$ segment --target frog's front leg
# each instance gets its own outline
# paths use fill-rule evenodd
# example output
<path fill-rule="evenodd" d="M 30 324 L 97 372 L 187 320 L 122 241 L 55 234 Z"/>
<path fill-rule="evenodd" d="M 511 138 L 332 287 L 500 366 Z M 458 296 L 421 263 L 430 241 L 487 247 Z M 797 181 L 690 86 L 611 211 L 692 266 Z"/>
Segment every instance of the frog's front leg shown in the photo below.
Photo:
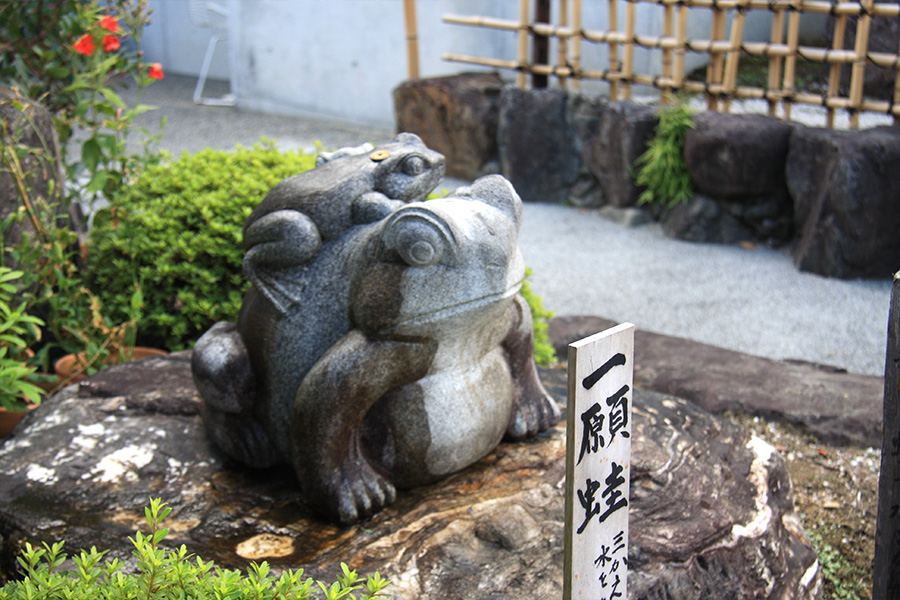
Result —
<path fill-rule="evenodd" d="M 314 510 L 337 522 L 349 524 L 376 512 L 395 500 L 395 486 L 383 476 L 364 454 L 361 445 L 361 429 L 365 416 L 378 399 L 394 389 L 420 379 L 427 372 L 436 350 L 435 343 L 370 339 L 361 332 L 354 330 L 345 335 L 320 358 L 303 380 L 296 394 L 292 417 L 292 458 L 307 501 Z"/>
<path fill-rule="evenodd" d="M 351 216 L 354 224 L 362 224 L 373 223 L 386 217 L 405 204 L 403 201 L 390 198 L 384 194 L 376 191 L 372 191 L 362 194 L 354 199 L 351 208 Z"/>
<path fill-rule="evenodd" d="M 312 260 L 317 254 L 322 245 L 322 238 L 316 225 L 308 216 L 298 211 L 285 209 L 272 212 L 251 223 L 243 232 L 243 243 L 246 250 L 243 262 L 243 272 L 259 290 L 283 313 L 294 299 L 290 284 L 277 276 L 279 271 L 300 266 Z"/>
<path fill-rule="evenodd" d="M 191 360 L 193 379 L 203 401 L 203 420 L 210 438 L 227 454 L 245 464 L 256 467 L 268 467 L 285 461 L 254 414 L 256 382 L 246 349 L 234 322 L 218 322 L 196 341 Z"/>
<path fill-rule="evenodd" d="M 501 344 L 506 352 L 514 387 L 513 409 L 506 435 L 509 439 L 518 440 L 530 437 L 555 425 L 560 420 L 561 412 L 557 404 L 544 388 L 539 379 L 534 358 L 534 343 L 532 317 L 529 306 L 522 295 L 518 293 L 510 310 L 511 326 L 509 333 Z"/>

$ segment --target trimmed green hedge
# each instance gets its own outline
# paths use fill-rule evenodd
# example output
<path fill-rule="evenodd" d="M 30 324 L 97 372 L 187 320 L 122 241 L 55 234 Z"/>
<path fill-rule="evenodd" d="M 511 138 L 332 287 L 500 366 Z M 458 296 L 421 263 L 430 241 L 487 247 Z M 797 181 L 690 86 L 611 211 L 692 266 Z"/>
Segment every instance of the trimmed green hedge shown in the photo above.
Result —
<path fill-rule="evenodd" d="M 87 273 L 88 283 L 102 301 L 104 309 L 113 321 L 125 319 L 135 281 L 143 291 L 145 306 L 139 329 L 139 340 L 143 344 L 175 350 L 187 348 L 216 321 L 236 319 L 248 283 L 242 274 L 241 264 L 244 252 L 240 244 L 244 220 L 270 189 L 283 179 L 314 167 L 315 157 L 301 152 L 281 152 L 271 144 L 262 143 L 250 149 L 239 147 L 231 152 L 207 150 L 191 155 L 185 154 L 178 160 L 148 168 L 132 186 L 114 198 L 111 206 L 96 214 L 90 240 Z"/>

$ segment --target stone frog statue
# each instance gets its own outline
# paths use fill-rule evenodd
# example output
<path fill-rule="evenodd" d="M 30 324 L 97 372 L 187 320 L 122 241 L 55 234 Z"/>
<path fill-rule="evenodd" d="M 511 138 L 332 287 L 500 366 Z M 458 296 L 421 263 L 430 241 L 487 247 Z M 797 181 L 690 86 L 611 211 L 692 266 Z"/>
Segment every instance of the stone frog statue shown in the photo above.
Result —
<path fill-rule="evenodd" d="M 192 361 L 194 379 L 204 401 L 204 421 L 210 438 L 229 455 L 251 466 L 293 465 L 307 505 L 333 521 L 349 524 L 379 511 L 396 498 L 396 490 L 427 484 L 470 465 L 492 451 L 504 437 L 515 440 L 532 436 L 558 422 L 560 410 L 539 382 L 533 356 L 533 333 L 529 307 L 519 292 L 525 268 L 516 243 L 523 207 L 511 184 L 500 176 L 487 176 L 447 198 L 404 204 L 379 221 L 352 226 L 323 246 L 313 262 L 291 267 L 296 300 L 282 310 L 254 286 L 248 291 L 237 323 L 217 323 L 196 343 Z"/>
<path fill-rule="evenodd" d="M 369 144 L 318 155 L 316 168 L 283 180 L 270 191 L 245 222 L 243 236 L 246 252 L 243 265 L 245 276 L 281 310 L 295 300 L 288 292 L 290 285 L 284 283 L 283 272 L 312 261 L 323 245 L 354 225 L 374 222 L 383 218 L 405 203 L 422 200 L 439 184 L 444 174 L 444 157 L 426 147 L 419 137 L 410 133 L 401 133 L 393 141 L 376 149 Z"/>

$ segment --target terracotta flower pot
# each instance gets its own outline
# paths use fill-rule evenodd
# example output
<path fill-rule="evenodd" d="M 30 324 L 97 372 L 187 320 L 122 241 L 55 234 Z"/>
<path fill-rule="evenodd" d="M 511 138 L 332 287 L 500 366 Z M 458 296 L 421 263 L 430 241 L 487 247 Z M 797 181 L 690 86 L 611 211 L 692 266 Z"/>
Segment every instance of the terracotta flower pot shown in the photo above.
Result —
<path fill-rule="evenodd" d="M 78 369 L 79 359 L 84 360 L 84 353 L 65 355 L 54 363 L 54 370 L 61 380 L 73 383 L 80 381 L 87 376 L 83 373 L 74 374 Z M 166 351 L 154 348 L 136 346 L 133 350 L 132 361 L 169 354 Z M 112 366 L 113 362 L 108 362 L 108 366 Z"/>
<path fill-rule="evenodd" d="M 0 438 L 5 438 L 9 436 L 14 428 L 26 414 L 38 406 L 39 405 L 29 403 L 27 408 L 20 410 L 10 410 L 4 407 L 0 407 Z"/>

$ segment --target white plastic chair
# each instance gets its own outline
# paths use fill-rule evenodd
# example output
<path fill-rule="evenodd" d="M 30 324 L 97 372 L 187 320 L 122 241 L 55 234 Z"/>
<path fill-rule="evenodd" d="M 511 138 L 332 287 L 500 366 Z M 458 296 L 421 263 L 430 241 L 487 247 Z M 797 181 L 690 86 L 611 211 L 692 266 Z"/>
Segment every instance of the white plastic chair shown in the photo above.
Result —
<path fill-rule="evenodd" d="M 218 3 L 204 0 L 189 0 L 189 13 L 191 21 L 195 26 L 212 29 L 213 33 L 209 41 L 193 96 L 193 101 L 197 104 L 217 106 L 233 106 L 237 102 L 234 93 L 234 76 L 233 69 L 229 60 L 229 70 L 230 84 L 232 92 L 218 98 L 207 98 L 202 96 L 203 91 L 212 59 L 219 42 L 228 42 L 228 10 Z"/>

